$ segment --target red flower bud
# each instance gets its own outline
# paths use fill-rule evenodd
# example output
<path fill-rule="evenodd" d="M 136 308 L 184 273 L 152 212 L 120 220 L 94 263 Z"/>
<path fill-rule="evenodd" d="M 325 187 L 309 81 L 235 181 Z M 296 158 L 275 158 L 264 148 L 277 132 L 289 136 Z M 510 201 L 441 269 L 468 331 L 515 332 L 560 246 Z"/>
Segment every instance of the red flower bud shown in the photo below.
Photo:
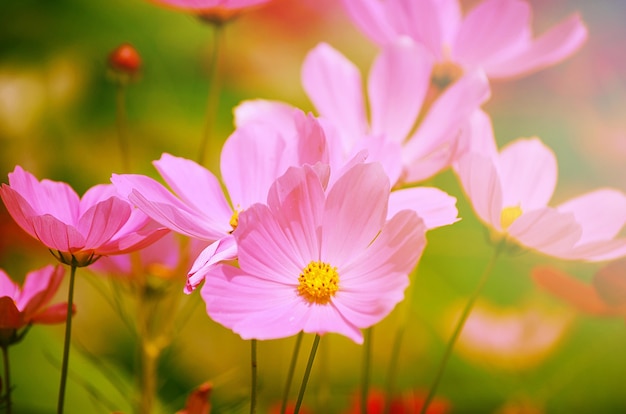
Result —
<path fill-rule="evenodd" d="M 109 56 L 108 62 L 111 68 L 117 71 L 133 75 L 137 73 L 141 67 L 141 58 L 138 52 L 131 44 L 125 43 L 117 47 Z"/>

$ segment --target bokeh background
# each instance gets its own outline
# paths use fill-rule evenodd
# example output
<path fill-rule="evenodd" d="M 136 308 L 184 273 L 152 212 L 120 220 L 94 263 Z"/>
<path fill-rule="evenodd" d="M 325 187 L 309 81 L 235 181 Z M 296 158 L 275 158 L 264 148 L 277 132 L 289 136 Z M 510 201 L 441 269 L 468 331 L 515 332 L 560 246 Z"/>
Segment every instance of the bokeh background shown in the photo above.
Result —
<path fill-rule="evenodd" d="M 107 74 L 107 55 L 122 42 L 135 45 L 144 60 L 140 78 L 128 88 L 127 103 L 132 171 L 158 177 L 150 163 L 165 152 L 195 160 L 204 128 L 213 30 L 190 14 L 162 8 L 143 0 L 61 1 L 24 0 L 0 4 L 0 182 L 18 164 L 39 177 L 68 182 L 81 194 L 92 185 L 108 182 L 111 174 L 122 170 L 115 123 L 115 87 Z M 501 258 L 451 361 L 439 391 L 455 413 L 625 413 L 626 329 L 622 318 L 602 319 L 582 314 L 537 288 L 529 276 L 533 266 L 550 264 L 588 282 L 600 264 L 558 262 L 531 252 Z M 539 136 L 556 152 L 559 163 L 559 181 L 553 204 L 603 185 L 626 190 L 626 25 L 626 3 L 618 0 L 531 0 L 536 34 L 578 10 L 590 29 L 589 41 L 572 59 L 522 79 L 492 83 L 492 98 L 485 108 L 492 116 L 499 146 L 521 136 Z M 367 72 L 376 50 L 352 25 L 336 0 L 276 0 L 267 6 L 243 15 L 223 28 L 219 110 L 207 166 L 217 174 L 220 144 L 233 131 L 232 110 L 241 100 L 258 98 L 284 100 L 307 111 L 313 110 L 300 84 L 300 67 L 305 54 L 320 41 L 329 42 Z M 421 393 L 429 387 L 456 315 L 476 283 L 492 252 L 484 231 L 449 171 L 428 182 L 457 196 L 462 222 L 429 233 L 429 244 L 404 301 L 374 332 L 372 386 L 384 388 L 393 336 L 400 320 L 407 315 L 409 323 L 400 354 L 397 390 Z M 67 394 L 67 413 L 132 412 L 135 341 L 105 297 L 113 292 L 110 281 L 85 269 L 78 270 L 74 343 Z M 183 407 L 187 393 L 203 381 L 212 380 L 214 413 L 246 412 L 249 383 L 249 344 L 208 318 L 198 293 L 180 299 L 187 303 L 179 331 L 160 364 L 160 412 L 171 413 Z M 35 326 L 20 344 L 11 348 L 15 413 L 54 412 L 64 328 Z M 324 336 L 305 403 L 314 412 L 346 412 L 359 387 L 362 348 L 337 334 Z M 19 281 L 28 271 L 53 262 L 52 256 L 14 224 L 0 205 L 0 266 Z M 279 402 L 294 339 L 259 343 L 259 413 Z M 306 336 L 296 377 L 298 383 L 312 337 Z M 476 1 L 462 1 L 467 9 Z M 182 287 L 183 278 L 172 279 Z"/>

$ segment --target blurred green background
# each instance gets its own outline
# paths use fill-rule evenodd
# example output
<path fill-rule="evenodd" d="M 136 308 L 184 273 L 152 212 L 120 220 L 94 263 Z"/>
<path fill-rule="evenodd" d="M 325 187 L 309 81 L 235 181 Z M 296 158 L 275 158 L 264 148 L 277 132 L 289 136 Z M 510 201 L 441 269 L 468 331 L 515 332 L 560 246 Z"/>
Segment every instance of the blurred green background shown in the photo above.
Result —
<path fill-rule="evenodd" d="M 209 83 L 207 73 L 211 54 L 212 28 L 191 15 L 162 8 L 142 0 L 58 1 L 24 0 L 0 4 L 0 182 L 18 164 L 37 176 L 70 183 L 81 194 L 92 185 L 108 182 L 112 172 L 122 172 L 115 125 L 115 88 L 106 74 L 107 55 L 122 42 L 134 44 L 144 61 L 140 79 L 128 88 L 127 103 L 132 171 L 158 177 L 150 163 L 165 152 L 195 160 L 203 131 Z M 599 319 L 579 314 L 534 286 L 528 274 L 535 265 L 551 264 L 587 282 L 600 265 L 560 262 L 532 253 L 501 258 L 477 308 L 478 338 L 462 337 L 438 392 L 459 413 L 625 413 L 626 330 L 622 319 Z M 484 107 L 492 116 L 499 146 L 521 136 L 538 136 L 557 153 L 560 178 L 553 204 L 602 185 L 626 190 L 626 105 L 625 2 L 613 0 L 533 0 L 535 30 L 539 33 L 576 10 L 580 12 L 591 34 L 580 53 L 560 64 L 522 79 L 492 84 L 492 100 Z M 300 66 L 306 53 L 321 40 L 331 44 L 367 71 L 377 50 L 353 27 L 335 0 L 276 0 L 270 5 L 244 15 L 225 26 L 222 46 L 220 100 L 215 135 L 207 165 L 217 175 L 220 143 L 232 132 L 232 108 L 242 100 L 260 98 L 284 100 L 307 111 L 313 110 L 300 85 Z M 450 171 L 428 182 L 457 196 L 462 222 L 429 233 L 429 244 L 410 287 L 409 298 L 375 329 L 372 386 L 384 388 L 393 335 L 404 314 L 408 315 L 408 327 L 401 350 L 397 387 L 400 391 L 423 391 L 430 385 L 455 316 L 476 283 L 492 252 L 485 235 Z M 75 302 L 77 306 L 67 399 L 67 413 L 133 412 L 128 397 L 133 394 L 134 340 L 103 296 L 112 294 L 108 282 L 87 270 L 79 269 Z M 187 394 L 203 381 L 212 380 L 214 412 L 246 412 L 249 384 L 249 344 L 208 319 L 198 293 L 180 300 L 195 303 L 186 323 L 161 361 L 159 390 L 164 414 L 182 408 Z M 15 413 L 50 413 L 56 405 L 63 327 L 33 327 L 22 343 L 11 348 Z M 362 348 L 337 334 L 324 336 L 305 403 L 314 412 L 343 412 L 350 404 L 359 386 Z M 54 261 L 47 251 L 18 228 L 0 206 L 0 266 L 18 281 L 29 271 Z M 279 402 L 294 338 L 259 343 L 259 413 Z M 295 384 L 299 382 L 311 339 L 306 336 Z M 58 300 L 64 300 L 66 289 L 62 287 Z M 464 8 L 477 2 L 463 1 Z"/>

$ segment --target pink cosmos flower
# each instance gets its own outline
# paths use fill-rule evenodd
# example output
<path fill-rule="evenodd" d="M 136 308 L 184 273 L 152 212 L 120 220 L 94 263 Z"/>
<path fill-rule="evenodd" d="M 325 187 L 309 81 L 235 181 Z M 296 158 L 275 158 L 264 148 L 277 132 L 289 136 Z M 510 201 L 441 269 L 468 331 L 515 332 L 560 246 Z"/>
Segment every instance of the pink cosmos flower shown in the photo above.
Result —
<path fill-rule="evenodd" d="M 8 211 L 18 225 L 33 237 L 41 241 L 61 263 L 77 266 L 85 266 L 105 255 L 120 254 L 140 249 L 152 243 L 167 232 L 126 201 L 119 197 L 112 185 L 97 185 L 88 190 L 81 199 L 67 183 L 46 180 L 38 181 L 34 176 L 18 166 L 9 175 L 9 184 L 3 184 L 0 190 L 0 195 Z"/>
<path fill-rule="evenodd" d="M 424 45 L 433 54 L 443 70 L 450 70 L 450 66 L 460 66 L 464 71 L 482 68 L 489 78 L 507 78 L 526 74 L 557 63 L 571 55 L 583 44 L 587 37 L 587 31 L 578 14 L 574 14 L 534 40 L 531 29 L 531 7 L 525 0 L 485 0 L 462 16 L 459 0 L 343 0 L 344 5 L 355 24 L 372 40 L 381 45 L 389 44 L 399 36 L 405 35 Z"/>
<path fill-rule="evenodd" d="M 192 161 L 166 154 L 153 164 L 176 195 L 172 194 L 166 187 L 151 178 L 140 175 L 113 175 L 112 181 L 119 191 L 149 216 L 166 227 L 181 234 L 212 243 L 198 258 L 185 290 L 188 294 L 203 281 L 202 273 L 196 274 L 201 267 L 237 257 L 237 247 L 231 233 L 237 226 L 239 213 L 256 202 L 265 200 L 271 184 L 291 166 L 324 162 L 328 159 L 324 133 L 317 120 L 296 109 L 285 115 L 283 123 L 259 121 L 249 122 L 237 128 L 225 143 L 221 153 L 221 167 L 223 180 L 228 193 L 229 203 L 218 179 L 210 171 Z"/>
<path fill-rule="evenodd" d="M 29 272 L 26 277 L 22 289 L 15 283 L 11 279 L 4 271 L 0 268 L 0 340 L 10 342 L 17 339 L 16 335 L 18 330 L 32 324 L 52 324 L 65 322 L 67 311 L 67 303 L 47 306 L 56 293 L 62 281 L 65 271 L 64 267 L 60 265 L 54 266 L 50 265 L 35 271 Z"/>
<path fill-rule="evenodd" d="M 426 103 L 433 73 L 433 57 L 426 49 L 407 38 L 402 38 L 383 49 L 372 65 L 367 83 L 369 106 L 365 103 L 360 72 L 357 67 L 329 45 L 323 43 L 314 48 L 306 57 L 302 70 L 302 82 L 305 90 L 322 117 L 328 120 L 337 130 L 341 149 L 347 159 L 356 150 L 369 147 L 372 151 L 370 161 L 378 161 L 383 164 L 392 182 L 411 183 L 426 179 L 446 168 L 459 156 L 459 130 L 473 112 L 488 99 L 490 93 L 486 77 L 479 71 L 470 71 L 445 88 L 435 101 Z M 372 114 L 368 121 L 367 106 Z"/>
<path fill-rule="evenodd" d="M 263 340 L 290 336 L 300 331 L 319 334 L 331 332 L 340 333 L 361 344 L 363 339 L 360 329 L 374 325 L 387 315 L 402 298 L 409 281 L 408 276 L 416 264 L 425 246 L 425 225 L 415 212 L 403 209 L 388 220 L 387 211 L 390 186 L 388 178 L 379 163 L 366 164 L 358 163 L 350 168 L 328 188 L 329 170 L 323 166 L 291 168 L 275 182 L 269 192 L 266 204 L 254 204 L 240 214 L 238 227 L 233 233 L 238 245 L 238 267 L 225 264 L 218 265 L 207 279 L 201 291 L 210 317 L 246 339 L 254 338 Z"/>
<path fill-rule="evenodd" d="M 478 217 L 499 236 L 548 255 L 564 259 L 595 261 L 615 259 L 626 254 L 626 238 L 615 238 L 626 222 L 626 195 L 619 191 L 611 189 L 600 189 L 572 199 L 555 207 L 549 207 L 548 203 L 555 189 L 557 178 L 557 167 L 555 155 L 537 138 L 516 140 L 491 157 L 482 153 L 469 153 L 459 160 L 457 172 L 463 187 Z"/>

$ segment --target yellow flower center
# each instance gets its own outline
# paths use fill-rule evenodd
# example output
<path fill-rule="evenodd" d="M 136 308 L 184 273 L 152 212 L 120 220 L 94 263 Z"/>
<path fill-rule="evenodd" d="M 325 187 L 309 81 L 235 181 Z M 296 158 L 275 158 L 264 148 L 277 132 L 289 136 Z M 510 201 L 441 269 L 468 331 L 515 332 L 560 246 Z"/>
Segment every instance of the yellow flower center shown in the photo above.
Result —
<path fill-rule="evenodd" d="M 231 224 L 232 229 L 231 233 L 237 228 L 239 219 L 239 211 L 237 210 L 235 210 L 229 222 L 230 226 Z"/>
<path fill-rule="evenodd" d="M 522 215 L 522 210 L 518 205 L 513 207 L 507 207 L 502 210 L 500 219 L 501 225 L 503 231 L 507 230 L 513 223 L 514 221 Z"/>
<path fill-rule="evenodd" d="M 437 90 L 442 91 L 448 87 L 449 85 L 453 83 L 463 75 L 463 69 L 456 64 L 450 61 L 443 61 L 445 62 L 438 63 L 434 65 L 431 76 L 431 84 L 436 87 Z"/>
<path fill-rule="evenodd" d="M 328 264 L 323 262 L 319 262 L 312 261 L 304 268 L 298 279 L 299 285 L 297 289 L 299 294 L 310 303 L 323 304 L 327 304 L 335 294 L 338 289 L 339 276 L 336 267 L 332 267 Z"/>

